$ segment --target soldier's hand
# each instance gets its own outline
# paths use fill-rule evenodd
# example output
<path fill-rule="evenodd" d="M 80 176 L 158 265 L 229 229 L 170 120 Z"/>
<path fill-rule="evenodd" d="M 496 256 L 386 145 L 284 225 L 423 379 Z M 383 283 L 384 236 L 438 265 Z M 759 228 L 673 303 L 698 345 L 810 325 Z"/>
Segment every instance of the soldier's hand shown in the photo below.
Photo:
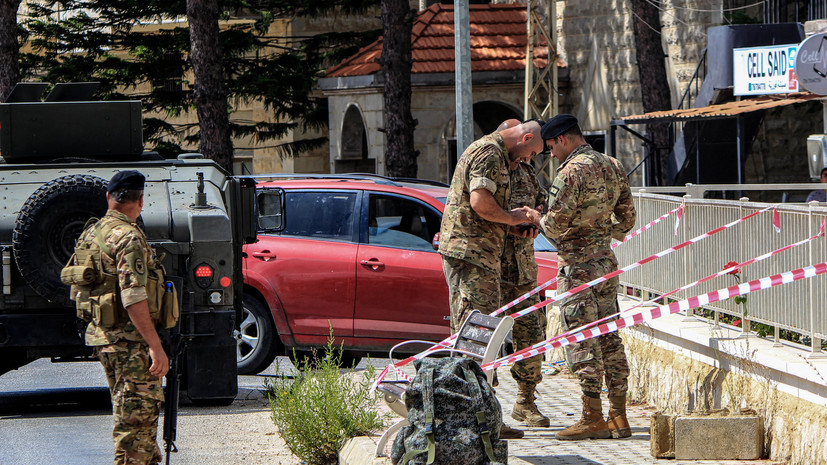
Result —
<path fill-rule="evenodd" d="M 170 364 L 168 357 L 162 347 L 158 349 L 150 348 L 149 351 L 150 358 L 152 363 L 149 369 L 149 373 L 159 378 L 165 376 L 169 370 Z"/>
<path fill-rule="evenodd" d="M 524 210 L 528 221 L 538 226 L 539 226 L 542 215 L 539 211 L 528 207 L 522 207 Z"/>

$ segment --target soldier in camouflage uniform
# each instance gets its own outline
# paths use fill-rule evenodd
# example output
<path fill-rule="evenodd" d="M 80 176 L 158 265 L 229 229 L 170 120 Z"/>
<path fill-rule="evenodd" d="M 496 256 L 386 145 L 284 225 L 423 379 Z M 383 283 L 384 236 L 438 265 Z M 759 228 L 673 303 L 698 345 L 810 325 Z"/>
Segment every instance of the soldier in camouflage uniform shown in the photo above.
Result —
<path fill-rule="evenodd" d="M 522 237 L 512 234 L 507 234 L 501 266 L 501 294 L 503 303 L 513 301 L 537 287 L 538 269 L 534 254 L 534 239 L 537 233 L 536 229 Z M 542 381 L 541 367 L 542 359 L 540 355 L 514 363 L 511 369 L 511 375 L 517 383 L 518 389 L 516 402 L 512 409 L 512 418 L 531 427 L 548 427 L 551 421 L 540 413 L 534 401 L 536 385 Z M 511 171 L 511 197 L 510 208 L 517 208 L 525 206 L 544 212 L 548 196 L 547 192 L 539 185 L 534 168 L 530 163 L 520 162 L 516 169 Z M 536 311 L 516 319 L 512 330 L 514 349 L 520 350 L 544 340 L 545 316 L 542 311 Z M 508 310 L 510 315 L 539 302 L 539 296 L 535 295 Z M 501 124 L 498 131 L 521 124 L 517 119 L 510 119 Z"/>
<path fill-rule="evenodd" d="M 117 277 L 117 291 L 114 299 L 118 314 L 127 316 L 109 328 L 91 321 L 86 330 L 86 344 L 93 347 L 104 368 L 112 398 L 114 421 L 113 435 L 115 452 L 114 465 L 137 465 L 161 463 L 162 458 L 156 439 L 161 405 L 164 399 L 161 379 L 169 369 L 169 361 L 150 316 L 146 293 L 147 270 L 155 258 L 143 233 L 135 223 L 143 205 L 144 176 L 136 171 L 123 171 L 116 174 L 109 183 L 107 190 L 108 212 L 99 222 L 100 227 L 93 225 L 84 230 L 78 243 L 93 243 L 97 231 L 109 231 L 103 241 L 113 254 L 101 253 L 101 262 L 104 273 Z"/>
<path fill-rule="evenodd" d="M 574 115 L 556 115 L 544 125 L 542 135 L 553 156 L 562 162 L 550 189 L 549 210 L 545 216 L 530 214 L 548 236 L 557 241 L 559 271 L 557 292 L 563 292 L 617 270 L 617 260 L 610 246 L 611 238 L 622 239 L 635 225 L 635 212 L 629 183 L 622 166 L 617 160 L 595 151 L 586 143 Z M 628 437 L 631 433 L 625 414 L 628 366 L 621 338 L 615 331 L 608 334 L 567 347 L 567 362 L 579 379 L 583 393 L 583 417 L 580 422 L 558 433 L 556 439 L 573 440 L 589 438 Z M 574 328 L 618 312 L 617 289 L 620 280 L 616 277 L 568 298 L 561 304 L 562 320 L 565 330 Z M 608 423 L 603 419 L 600 397 L 603 377 L 606 383 L 610 404 Z"/>
<path fill-rule="evenodd" d="M 439 251 L 443 258 L 443 268 L 449 288 L 452 333 L 456 333 L 471 311 L 476 309 L 488 315 L 500 306 L 500 268 L 508 227 L 528 222 L 527 207 L 509 211 L 511 192 L 510 169 L 514 169 L 521 160 L 527 161 L 545 148 L 540 135 L 540 123 L 533 121 L 487 135 L 471 144 L 460 157 L 452 180 L 441 225 Z"/>

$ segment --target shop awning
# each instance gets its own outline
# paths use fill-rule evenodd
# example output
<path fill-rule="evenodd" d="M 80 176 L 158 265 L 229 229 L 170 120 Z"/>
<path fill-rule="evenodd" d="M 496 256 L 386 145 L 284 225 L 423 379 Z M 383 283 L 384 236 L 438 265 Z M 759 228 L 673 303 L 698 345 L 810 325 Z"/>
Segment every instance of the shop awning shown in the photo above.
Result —
<path fill-rule="evenodd" d="M 818 95 L 808 92 L 800 92 L 798 93 L 771 95 L 746 98 L 736 101 L 696 108 L 652 112 L 638 115 L 632 115 L 616 119 L 613 123 L 642 124 L 665 122 L 682 122 L 728 118 L 742 114 L 775 107 L 817 100 L 825 100 L 827 96 Z"/>

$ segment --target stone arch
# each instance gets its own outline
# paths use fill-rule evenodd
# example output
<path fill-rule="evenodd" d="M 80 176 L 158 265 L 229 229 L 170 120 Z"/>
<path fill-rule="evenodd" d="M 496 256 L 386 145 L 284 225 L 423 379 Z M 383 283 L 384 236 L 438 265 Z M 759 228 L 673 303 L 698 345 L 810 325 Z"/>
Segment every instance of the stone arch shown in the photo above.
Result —
<path fill-rule="evenodd" d="M 474 117 L 474 140 L 492 132 L 505 120 L 513 118 L 522 120 L 523 113 L 521 109 L 504 102 L 489 100 L 474 103 L 473 107 Z M 446 122 L 439 141 L 440 149 L 439 155 L 440 173 L 440 180 L 444 182 L 450 182 L 457 160 L 461 154 L 456 151 L 456 116 L 452 115 Z"/>
<path fill-rule="evenodd" d="M 347 107 L 342 121 L 340 147 L 340 157 L 336 159 L 334 173 L 359 172 L 376 173 L 376 164 L 375 159 L 369 157 L 369 145 L 367 141 L 367 130 L 361 110 L 358 105 L 352 103 Z"/>

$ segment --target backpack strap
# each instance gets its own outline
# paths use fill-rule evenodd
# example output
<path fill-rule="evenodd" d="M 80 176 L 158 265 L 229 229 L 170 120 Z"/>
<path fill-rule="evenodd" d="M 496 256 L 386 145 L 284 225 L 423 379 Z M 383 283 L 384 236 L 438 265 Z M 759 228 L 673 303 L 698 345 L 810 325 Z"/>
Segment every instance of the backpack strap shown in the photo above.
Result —
<path fill-rule="evenodd" d="M 113 257 L 111 248 L 104 241 L 103 237 L 109 234 L 113 228 L 109 227 L 103 228 L 101 222 L 97 222 L 95 225 L 95 241 L 99 247 L 101 251 L 110 257 L 115 258 Z"/>
<path fill-rule="evenodd" d="M 487 424 L 485 413 L 482 403 L 482 392 L 476 376 L 471 369 L 463 364 L 462 368 L 466 380 L 469 384 L 472 401 L 476 410 L 476 416 L 481 439 L 482 439 L 487 457 L 492 462 L 496 462 L 494 455 L 491 439 L 491 432 Z"/>
<path fill-rule="evenodd" d="M 423 408 L 425 415 L 425 434 L 427 442 L 427 447 L 423 449 L 408 451 L 403 457 L 401 463 L 406 464 L 415 456 L 426 452 L 428 453 L 426 465 L 432 464 L 435 459 L 434 417 L 433 384 L 433 377 L 434 367 L 424 369 L 423 374 L 424 381 L 423 386 Z"/>

